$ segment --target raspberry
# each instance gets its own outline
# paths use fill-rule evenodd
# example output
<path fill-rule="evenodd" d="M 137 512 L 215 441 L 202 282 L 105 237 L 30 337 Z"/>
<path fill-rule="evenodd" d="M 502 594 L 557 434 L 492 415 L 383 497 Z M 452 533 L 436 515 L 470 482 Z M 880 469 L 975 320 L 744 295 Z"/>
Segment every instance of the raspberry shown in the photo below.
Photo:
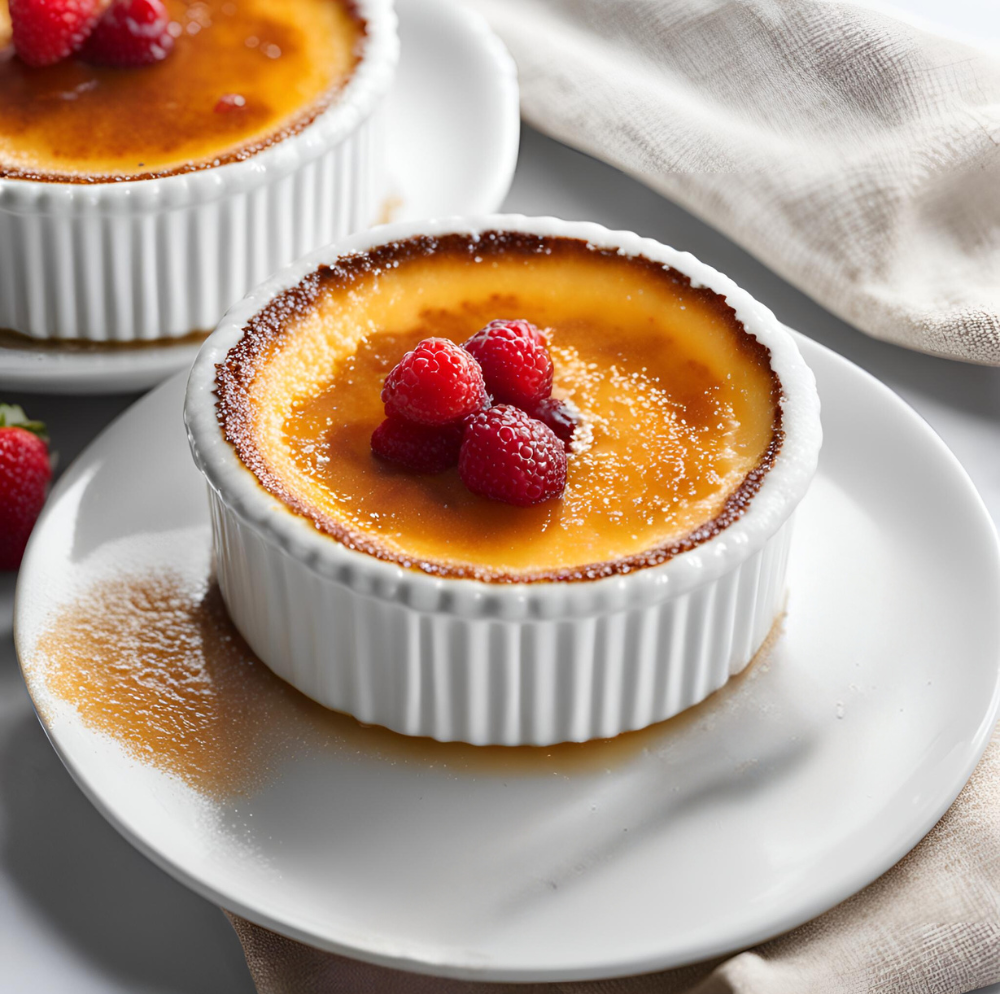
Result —
<path fill-rule="evenodd" d="M 535 343 L 544 347 L 547 343 L 545 337 L 535 324 L 524 319 L 499 319 L 490 322 L 482 331 L 501 326 L 505 327 L 513 333 L 529 339 Z"/>
<path fill-rule="evenodd" d="M 371 439 L 371 447 L 376 456 L 411 471 L 421 473 L 438 473 L 457 464 L 466 423 L 460 422 L 438 427 L 416 424 L 398 417 L 389 417 L 376 428 Z"/>
<path fill-rule="evenodd" d="M 482 371 L 478 362 L 463 349 L 444 338 L 428 338 L 419 343 L 412 351 L 408 352 L 387 377 L 381 395 L 387 416 L 395 416 L 426 425 L 440 425 L 460 420 L 487 407 L 488 401 Z"/>
<path fill-rule="evenodd" d="M 118 68 L 125 68 L 153 64 L 166 58 L 173 48 L 174 40 L 168 30 L 169 14 L 162 0 L 116 0 L 97 24 L 80 51 L 81 57 L 94 64 Z"/>
<path fill-rule="evenodd" d="M 577 425 L 579 421 L 579 417 L 575 409 L 565 402 L 554 397 L 547 397 L 526 412 L 532 417 L 547 425 L 564 443 L 567 449 L 570 445 Z"/>
<path fill-rule="evenodd" d="M 486 386 L 496 402 L 528 408 L 549 395 L 552 387 L 553 365 L 543 338 L 535 326 L 524 320 L 497 320 L 490 323 L 466 342 L 464 348 L 477 359 L 482 368 Z"/>
<path fill-rule="evenodd" d="M 50 65 L 68 57 L 83 44 L 107 5 L 107 0 L 9 0 L 9 10 L 14 47 L 17 54 L 27 65 L 38 67 Z"/>
<path fill-rule="evenodd" d="M 567 457 L 563 443 L 548 426 L 530 417 L 520 409 L 507 405 L 502 405 L 476 415 L 470 419 L 461 447 L 459 459 L 459 473 L 468 490 L 486 497 L 520 506 L 529 506 L 561 495 L 566 484 Z"/>

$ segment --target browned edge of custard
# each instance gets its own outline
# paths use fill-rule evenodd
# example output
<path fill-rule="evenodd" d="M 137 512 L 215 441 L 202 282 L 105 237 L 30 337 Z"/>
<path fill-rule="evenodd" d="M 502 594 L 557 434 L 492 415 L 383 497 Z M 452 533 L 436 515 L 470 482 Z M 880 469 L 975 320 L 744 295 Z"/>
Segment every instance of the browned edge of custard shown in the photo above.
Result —
<path fill-rule="evenodd" d="M 361 277 L 415 258 L 446 255 L 454 257 L 477 256 L 484 261 L 493 256 L 516 254 L 572 257 L 581 254 L 618 257 L 618 249 L 595 246 L 581 239 L 518 232 L 486 231 L 477 236 L 457 233 L 440 236 L 419 236 L 342 257 L 332 265 L 323 265 L 294 286 L 278 294 L 248 322 L 238 343 L 216 367 L 217 416 L 224 435 L 242 461 L 267 491 L 345 547 L 379 559 L 439 577 L 471 579 L 496 583 L 579 582 L 625 574 L 661 564 L 700 545 L 721 533 L 744 514 L 779 453 L 783 440 L 780 381 L 771 364 L 771 351 L 748 332 L 724 297 L 707 287 L 693 287 L 690 278 L 676 269 L 637 255 L 629 260 L 646 271 L 647 277 L 679 284 L 710 307 L 731 328 L 739 348 L 770 370 L 775 414 L 770 441 L 762 457 L 725 502 L 718 515 L 682 538 L 627 557 L 544 573 L 518 574 L 495 573 L 476 566 L 443 564 L 398 553 L 315 508 L 288 491 L 282 478 L 273 471 L 257 444 L 249 388 L 260 365 L 267 362 L 271 350 L 289 330 L 290 320 L 307 315 L 327 287 L 348 288 Z"/>
<path fill-rule="evenodd" d="M 75 173 L 57 174 L 0 166 L 0 180 L 7 179 L 56 184 L 91 185 L 110 185 L 126 182 L 143 181 L 199 172 L 251 158 L 271 147 L 301 132 L 338 100 L 345 85 L 331 86 L 323 95 L 281 128 L 255 141 L 246 143 L 219 156 L 156 171 L 120 175 Z M 358 27 L 362 40 L 368 35 L 368 24 L 358 10 L 355 0 L 338 0 Z M 121 71 L 142 71 L 144 66 Z M 354 76 L 356 64 L 347 80 Z"/>

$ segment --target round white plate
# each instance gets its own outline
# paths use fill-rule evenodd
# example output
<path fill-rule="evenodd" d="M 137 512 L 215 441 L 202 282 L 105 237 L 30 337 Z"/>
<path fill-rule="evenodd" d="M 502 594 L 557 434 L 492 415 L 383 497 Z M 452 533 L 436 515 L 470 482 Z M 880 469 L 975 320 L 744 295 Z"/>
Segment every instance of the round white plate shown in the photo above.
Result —
<path fill-rule="evenodd" d="M 884 386 L 836 354 L 799 337 L 823 398 L 826 439 L 819 476 L 800 510 L 790 568 L 786 626 L 770 655 L 695 711 L 630 739 L 571 748 L 570 754 L 430 746 L 352 724 L 342 747 L 268 756 L 272 780 L 241 800 L 219 802 L 127 755 L 112 737 L 85 727 L 76 710 L 47 701 L 38 642 L 59 604 L 73 600 L 97 578 L 160 569 L 198 575 L 208 570 L 209 528 L 203 481 L 191 465 L 180 416 L 184 379 L 178 376 L 136 404 L 91 445 L 57 485 L 30 544 L 18 583 L 15 628 L 21 662 L 56 749 L 86 794 L 116 827 L 155 862 L 218 904 L 284 934 L 361 959 L 441 975 L 492 980 L 548 981 L 626 975 L 694 961 L 756 943 L 812 918 L 875 879 L 914 846 L 952 802 L 984 750 L 1000 703 L 1000 557 L 994 527 L 963 469 L 925 422 Z"/>
<path fill-rule="evenodd" d="M 389 98 L 388 148 L 390 184 L 387 212 L 395 220 L 491 213 L 499 209 L 513 178 L 519 143 L 519 109 L 516 70 L 509 53 L 481 16 L 451 0 L 397 0 L 402 53 L 397 81 Z M 167 345 L 115 350 L 61 350 L 51 347 L 10 345 L 0 339 L 0 389 L 71 394 L 99 394 L 145 390 L 190 365 L 200 345 Z"/>

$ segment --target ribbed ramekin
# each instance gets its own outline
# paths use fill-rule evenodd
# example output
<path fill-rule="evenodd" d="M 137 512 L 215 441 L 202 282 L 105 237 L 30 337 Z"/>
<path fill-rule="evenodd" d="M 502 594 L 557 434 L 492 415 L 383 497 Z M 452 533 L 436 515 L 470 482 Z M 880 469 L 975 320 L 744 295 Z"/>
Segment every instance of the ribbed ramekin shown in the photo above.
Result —
<path fill-rule="evenodd" d="M 339 98 L 301 131 L 244 160 L 190 172 L 143 180 L 92 184 L 0 179 L 0 326 L 36 338 L 126 343 L 174 338 L 213 329 L 227 309 L 268 276 L 316 248 L 376 222 L 384 196 L 384 99 L 394 78 L 399 46 L 392 0 L 352 0 L 367 24 L 361 59 Z"/>
<path fill-rule="evenodd" d="M 381 227 L 324 249 L 284 270 L 232 309 L 198 355 L 188 382 L 185 417 L 194 460 L 207 479 L 219 583 L 233 620 L 252 648 L 278 675 L 324 705 L 405 734 L 482 744 L 545 744 L 608 737 L 663 720 L 702 700 L 742 669 L 759 649 L 782 607 L 792 516 L 815 472 L 821 443 L 819 403 L 813 375 L 773 314 L 724 276 L 692 256 L 628 232 L 613 232 L 597 225 L 517 216 L 487 216 Z M 435 577 L 347 549 L 265 491 L 223 435 L 216 413 L 216 367 L 237 343 L 251 317 L 276 295 L 339 256 L 420 234 L 479 233 L 492 229 L 576 238 L 669 265 L 725 297 L 747 330 L 770 349 L 772 367 L 781 382 L 783 441 L 774 462 L 743 516 L 714 537 L 660 565 L 594 581 L 505 584 Z"/>

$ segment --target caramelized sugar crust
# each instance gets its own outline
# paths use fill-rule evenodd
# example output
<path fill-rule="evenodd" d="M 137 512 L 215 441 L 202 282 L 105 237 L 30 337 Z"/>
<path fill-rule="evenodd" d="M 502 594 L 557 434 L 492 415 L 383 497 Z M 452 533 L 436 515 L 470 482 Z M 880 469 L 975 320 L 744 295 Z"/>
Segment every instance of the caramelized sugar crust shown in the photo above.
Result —
<path fill-rule="evenodd" d="M 348 548 L 434 575 L 500 582 L 579 581 L 620 574 L 659 564 L 712 538 L 744 513 L 781 447 L 781 388 L 767 349 L 746 331 L 725 299 L 669 267 L 571 239 L 491 231 L 478 236 L 417 237 L 344 258 L 279 295 L 255 316 L 217 371 L 218 414 L 225 436 L 266 489 Z M 515 508 L 472 495 L 453 470 L 436 476 L 406 474 L 372 457 L 369 436 L 383 416 L 379 394 L 383 378 L 407 348 L 432 333 L 462 341 L 493 317 L 525 317 L 546 329 L 555 367 L 555 394 L 574 402 L 584 417 L 570 456 L 567 488 L 562 498 L 529 508 Z"/>
<path fill-rule="evenodd" d="M 0 29 L 0 177 L 45 181 L 90 183 L 142 179 L 207 168 L 247 158 L 304 128 L 335 99 L 355 67 L 366 26 L 346 0 L 165 0 L 177 35 L 173 52 L 160 64 L 128 69 L 97 68 L 75 58 L 44 68 L 30 68 L 14 56 L 13 46 Z M 245 107 L 218 113 L 215 105 L 225 95 L 243 96 Z"/>

